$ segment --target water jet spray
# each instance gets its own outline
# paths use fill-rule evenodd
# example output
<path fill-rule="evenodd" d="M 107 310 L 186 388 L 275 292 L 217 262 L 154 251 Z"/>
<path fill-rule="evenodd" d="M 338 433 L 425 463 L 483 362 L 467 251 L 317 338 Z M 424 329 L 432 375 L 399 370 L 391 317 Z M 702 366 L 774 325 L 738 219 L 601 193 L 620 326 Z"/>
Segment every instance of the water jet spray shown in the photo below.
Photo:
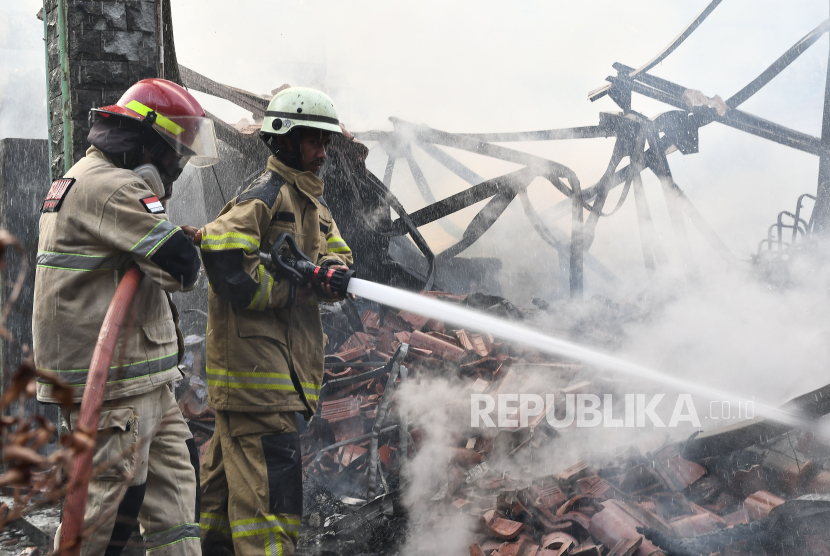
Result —
<path fill-rule="evenodd" d="M 278 278 L 287 279 L 294 287 L 311 286 L 318 292 L 326 292 L 327 285 L 334 294 L 344 297 L 348 294 L 368 299 L 377 303 L 453 324 L 527 346 L 552 355 L 562 356 L 596 366 L 602 369 L 619 372 L 632 377 L 663 385 L 675 391 L 692 394 L 712 400 L 728 401 L 736 404 L 744 400 L 741 396 L 663 373 L 639 364 L 559 338 L 465 307 L 354 277 L 354 272 L 316 266 L 298 247 L 290 233 L 282 233 L 274 244 L 270 255 L 258 252 L 266 267 Z M 755 401 L 756 415 L 830 439 L 830 430 L 813 421 L 763 402 Z M 283 244 L 287 245 L 293 258 L 281 252 Z"/>

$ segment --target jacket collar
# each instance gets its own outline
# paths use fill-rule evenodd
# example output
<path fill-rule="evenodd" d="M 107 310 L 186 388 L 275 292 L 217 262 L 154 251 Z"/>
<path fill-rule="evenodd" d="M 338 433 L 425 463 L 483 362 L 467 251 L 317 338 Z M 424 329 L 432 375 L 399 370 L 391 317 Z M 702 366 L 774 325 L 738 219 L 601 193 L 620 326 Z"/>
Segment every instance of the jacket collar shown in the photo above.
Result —
<path fill-rule="evenodd" d="M 267 170 L 273 171 L 279 174 L 289 182 L 294 183 L 299 190 L 311 197 L 315 199 L 323 195 L 324 187 L 324 183 L 318 176 L 311 172 L 302 172 L 287 166 L 279 161 L 274 155 L 268 158 Z"/>
<path fill-rule="evenodd" d="M 90 146 L 85 153 L 87 157 L 95 158 L 106 161 L 112 163 L 111 159 L 101 151 L 97 148 L 93 146 Z"/>

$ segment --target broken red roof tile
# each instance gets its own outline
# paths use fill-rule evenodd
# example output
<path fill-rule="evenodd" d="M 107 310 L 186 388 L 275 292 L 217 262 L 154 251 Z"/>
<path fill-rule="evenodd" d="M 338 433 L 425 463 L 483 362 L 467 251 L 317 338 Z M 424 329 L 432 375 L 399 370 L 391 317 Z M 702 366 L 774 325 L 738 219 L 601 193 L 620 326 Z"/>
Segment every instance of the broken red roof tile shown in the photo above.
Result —
<path fill-rule="evenodd" d="M 472 345 L 474 351 L 481 357 L 485 357 L 489 355 L 493 348 L 493 337 L 488 334 L 468 334 L 469 340 Z"/>
<path fill-rule="evenodd" d="M 504 540 L 509 540 L 515 538 L 524 527 L 524 524 L 495 516 L 491 521 L 487 523 L 487 527 L 493 537 Z"/>
<path fill-rule="evenodd" d="M 546 485 L 548 486 L 541 487 L 538 492 L 538 497 L 535 502 L 535 506 L 543 507 L 550 510 L 558 509 L 562 504 L 566 502 L 567 498 L 558 486 L 554 485 Z"/>
<path fill-rule="evenodd" d="M 452 336 L 442 333 L 434 331 L 424 332 L 429 336 L 442 340 L 447 343 L 454 346 L 461 347 L 459 342 L 456 337 Z"/>
<path fill-rule="evenodd" d="M 473 346 L 468 334 L 465 330 L 461 329 L 455 331 L 456 336 L 458 339 L 459 343 L 464 349 L 469 351 L 473 351 Z"/>
<path fill-rule="evenodd" d="M 612 490 L 612 485 L 602 478 L 596 475 L 595 475 L 577 479 L 577 486 L 582 493 L 597 498 L 603 498 L 608 492 Z"/>
<path fill-rule="evenodd" d="M 465 469 L 468 469 L 475 466 L 483 461 L 483 455 L 473 450 L 464 448 L 451 448 L 450 461 L 460 466 Z"/>
<path fill-rule="evenodd" d="M 410 325 L 399 316 L 393 312 L 386 311 L 383 316 L 383 325 L 380 330 L 393 332 L 410 331 Z"/>
<path fill-rule="evenodd" d="M 559 532 L 556 532 L 543 536 L 541 540 L 541 547 L 545 549 L 554 549 L 560 552 L 565 553 L 578 543 L 577 539 L 565 533 Z"/>
<path fill-rule="evenodd" d="M 356 348 L 348 349 L 341 351 L 337 352 L 336 355 L 341 358 L 345 361 L 353 361 L 365 356 L 369 354 L 371 350 L 365 347 L 354 347 Z"/>
<path fill-rule="evenodd" d="M 330 423 L 360 415 L 360 400 L 356 397 L 350 396 L 347 398 L 321 402 L 321 417 Z"/>
<path fill-rule="evenodd" d="M 679 455 L 676 446 L 670 445 L 659 450 L 654 456 L 655 469 L 669 489 L 677 492 L 682 491 L 702 477 L 706 475 L 706 470 L 701 466 L 684 458 Z"/>
<path fill-rule="evenodd" d="M 355 370 L 351 367 L 346 367 L 341 370 L 337 371 L 333 369 L 325 369 L 324 372 L 325 376 L 332 378 L 339 378 L 349 376 L 355 373 Z"/>
<path fill-rule="evenodd" d="M 669 523 L 678 538 L 694 537 L 709 533 L 726 527 L 725 520 L 711 513 L 705 513 L 677 518 Z"/>
<path fill-rule="evenodd" d="M 432 319 L 426 322 L 426 327 L 435 332 L 444 333 L 446 330 L 445 324 L 441 321 L 434 319 Z"/>
<path fill-rule="evenodd" d="M 392 454 L 395 450 L 388 443 L 378 448 L 378 455 L 380 461 L 387 470 L 391 468 L 390 466 Z"/>
<path fill-rule="evenodd" d="M 576 536 L 580 538 L 587 536 L 590 525 L 591 518 L 580 512 L 572 511 L 560 516 L 553 515 L 546 510 L 540 510 L 539 518 L 545 527 L 546 533 L 568 530 Z"/>
<path fill-rule="evenodd" d="M 744 506 L 748 512 L 750 517 L 756 520 L 767 516 L 773 508 L 784 503 L 785 500 L 767 491 L 762 490 L 752 494 L 744 502 Z"/>
<path fill-rule="evenodd" d="M 589 533 L 603 544 L 614 548 L 621 539 L 631 539 L 636 540 L 642 536 L 636 531 L 637 527 L 659 525 L 659 530 L 665 534 L 673 535 L 670 526 L 655 516 L 641 509 L 637 511 L 634 507 L 617 500 L 609 500 L 603 504 L 603 510 L 595 514 L 590 522 Z M 658 548 L 645 539 L 636 552 L 637 556 L 647 556 L 655 552 Z M 644 513 L 649 516 L 646 523 L 640 518 L 645 517 Z"/>
<path fill-rule="evenodd" d="M 341 351 L 350 350 L 357 348 L 370 348 L 375 345 L 376 341 L 374 337 L 362 332 L 355 332 L 341 345 L 340 349 Z"/>
<path fill-rule="evenodd" d="M 472 556 L 485 556 L 485 554 L 481 547 L 478 543 L 474 543 L 470 545 L 469 550 L 469 555 Z"/>
<path fill-rule="evenodd" d="M 481 545 L 482 550 L 486 553 L 491 552 L 500 548 L 504 543 L 491 538 L 486 539 Z"/>
<path fill-rule="evenodd" d="M 435 354 L 448 360 L 457 361 L 464 355 L 464 350 L 457 346 L 449 343 L 441 339 L 423 333 L 419 331 L 414 331 L 410 338 L 410 345 L 416 348 L 430 350 Z"/>
<path fill-rule="evenodd" d="M 398 315 L 401 319 L 409 324 L 413 330 L 418 331 L 422 330 L 423 328 L 430 319 L 421 315 L 407 311 L 401 311 Z"/>
<path fill-rule="evenodd" d="M 406 343 L 408 344 L 410 339 L 411 333 L 407 331 L 400 331 L 402 332 L 398 332 L 394 333 L 395 338 L 400 342 L 402 343 Z"/>
<path fill-rule="evenodd" d="M 643 536 L 636 539 L 627 539 L 629 538 L 620 539 L 614 546 L 606 556 L 632 556 L 641 545 L 643 541 Z"/>
<path fill-rule="evenodd" d="M 746 508 L 741 508 L 741 509 L 729 514 L 722 516 L 725 522 L 727 527 L 731 527 L 735 525 L 748 523 L 750 521 L 750 517 L 748 512 Z"/>
<path fill-rule="evenodd" d="M 380 314 L 374 312 L 370 310 L 366 310 L 362 315 L 361 320 L 364 330 L 373 331 L 378 331 L 380 327 Z"/>
<path fill-rule="evenodd" d="M 339 459 L 341 466 L 346 467 L 353 461 L 368 451 L 367 449 L 355 444 L 351 444 L 341 448 L 341 452 Z"/>
<path fill-rule="evenodd" d="M 393 356 L 389 353 L 385 353 L 381 351 L 377 350 L 373 350 L 369 353 L 373 359 L 377 361 L 389 361 Z"/>
<path fill-rule="evenodd" d="M 591 542 L 585 542 L 573 548 L 570 552 L 568 556 L 602 556 L 602 546 L 595 544 Z"/>
<path fill-rule="evenodd" d="M 501 546 L 498 551 L 499 556 L 518 556 L 520 549 L 522 545 L 517 542 L 515 543 L 506 543 Z"/>

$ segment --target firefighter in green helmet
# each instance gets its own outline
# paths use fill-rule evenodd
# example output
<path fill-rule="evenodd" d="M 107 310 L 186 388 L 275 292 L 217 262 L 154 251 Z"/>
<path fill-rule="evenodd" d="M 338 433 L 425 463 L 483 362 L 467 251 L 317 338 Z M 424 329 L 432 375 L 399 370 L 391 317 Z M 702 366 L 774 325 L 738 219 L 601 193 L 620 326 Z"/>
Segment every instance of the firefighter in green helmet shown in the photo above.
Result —
<path fill-rule="evenodd" d="M 323 376 L 324 338 L 318 304 L 319 299 L 337 300 L 333 292 L 298 288 L 269 274 L 256 254 L 259 249 L 267 253 L 278 236 L 288 231 L 308 258 L 324 268 L 347 269 L 352 263 L 352 252 L 340 234 L 323 197 L 324 183 L 318 175 L 325 161 L 330 135 L 342 133 L 334 103 L 327 95 L 316 90 L 296 87 L 278 92 L 270 103 L 259 134 L 274 154 L 268 160 L 265 172 L 223 208 L 217 219 L 200 230 L 197 236 L 210 285 L 207 339 L 207 370 L 209 403 L 216 413 L 216 428 L 201 467 L 202 509 L 200 524 L 204 554 L 275 555 L 289 556 L 294 553 L 302 512 L 302 470 L 296 411 L 310 418 L 316 409 Z"/>

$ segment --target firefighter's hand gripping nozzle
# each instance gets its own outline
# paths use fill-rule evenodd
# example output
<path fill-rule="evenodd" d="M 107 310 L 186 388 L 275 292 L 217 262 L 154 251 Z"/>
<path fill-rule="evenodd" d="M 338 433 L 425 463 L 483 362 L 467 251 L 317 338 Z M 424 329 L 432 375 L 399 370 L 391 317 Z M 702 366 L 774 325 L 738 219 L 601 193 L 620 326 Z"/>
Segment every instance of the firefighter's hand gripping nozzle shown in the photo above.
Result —
<path fill-rule="evenodd" d="M 328 267 L 338 264 L 338 261 L 329 261 L 320 266 L 316 264 L 302 252 L 291 234 L 287 232 L 282 232 L 272 246 L 269 255 L 259 250 L 258 254 L 266 268 L 275 278 L 288 280 L 290 285 L 289 306 L 293 305 L 296 300 L 297 288 L 311 285 L 315 293 L 320 296 L 325 297 L 329 295 L 326 286 L 330 286 L 331 292 L 340 297 L 346 297 L 350 279 L 356 274 L 354 270 L 333 269 Z M 287 245 L 291 257 L 281 253 L 283 245 Z"/>

